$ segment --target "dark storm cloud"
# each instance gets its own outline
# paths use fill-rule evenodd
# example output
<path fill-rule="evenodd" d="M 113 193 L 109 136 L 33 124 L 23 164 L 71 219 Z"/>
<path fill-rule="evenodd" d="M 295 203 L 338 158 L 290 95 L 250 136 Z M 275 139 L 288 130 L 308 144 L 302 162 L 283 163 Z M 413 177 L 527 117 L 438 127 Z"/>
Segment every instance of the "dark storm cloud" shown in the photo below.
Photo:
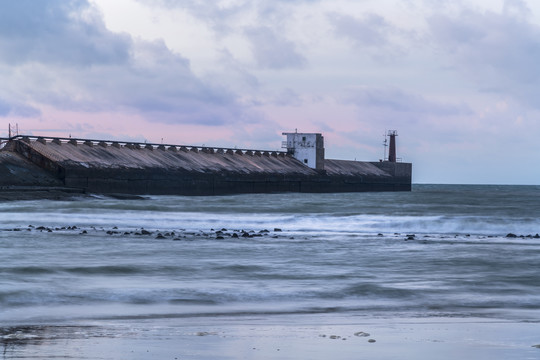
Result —
<path fill-rule="evenodd" d="M 85 0 L 65 1 L 61 0 L 39 1 L 24 1 L 5 2 L 0 5 L 0 65 L 4 65 L 0 74 L 2 85 L 0 96 L 5 100 L 0 106 L 0 115 L 37 116 L 40 111 L 29 105 L 21 104 L 18 98 L 23 97 L 29 103 L 48 105 L 64 110 L 93 112 L 98 111 L 122 111 L 141 114 L 153 122 L 201 123 L 215 125 L 237 121 L 247 116 L 234 93 L 201 80 L 191 70 L 189 60 L 170 51 L 162 41 L 151 42 L 139 40 L 135 41 L 128 35 L 113 33 L 106 29 L 99 13 Z"/>
<path fill-rule="evenodd" d="M 31 61 L 46 63 L 88 65 L 126 62 L 129 56 L 130 38 L 126 35 L 114 34 L 107 31 L 100 17 L 89 5 L 86 1 L 76 0 L 67 1 L 62 0 L 35 1 L 31 0 L 4 1 L 1 6 L 0 17 L 0 61 L 12 64 Z"/>

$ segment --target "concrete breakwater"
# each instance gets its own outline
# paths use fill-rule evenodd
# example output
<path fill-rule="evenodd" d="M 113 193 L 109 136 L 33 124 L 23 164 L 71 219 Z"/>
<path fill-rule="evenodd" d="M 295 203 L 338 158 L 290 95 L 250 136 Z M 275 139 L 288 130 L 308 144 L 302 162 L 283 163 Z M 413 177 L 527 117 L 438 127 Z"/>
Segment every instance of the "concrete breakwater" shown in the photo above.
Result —
<path fill-rule="evenodd" d="M 167 195 L 210 195 L 244 193 L 294 192 L 348 192 L 371 191 L 410 191 L 412 165 L 408 163 L 390 162 L 367 162 L 321 159 L 319 148 L 317 168 L 311 168 L 294 156 L 294 149 L 285 151 L 271 151 L 141 143 L 50 137 L 17 136 L 5 140 L 0 153 L 0 186 L 7 188 L 26 186 L 51 187 L 62 187 L 89 193 L 109 194 L 113 193 Z M 312 146 L 304 141 L 307 147 Z"/>

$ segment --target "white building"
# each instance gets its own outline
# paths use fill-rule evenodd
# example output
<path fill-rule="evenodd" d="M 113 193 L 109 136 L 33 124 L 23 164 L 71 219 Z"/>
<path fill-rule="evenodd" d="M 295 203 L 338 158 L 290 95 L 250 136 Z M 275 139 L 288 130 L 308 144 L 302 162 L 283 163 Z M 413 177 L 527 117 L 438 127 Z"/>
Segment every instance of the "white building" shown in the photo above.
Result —
<path fill-rule="evenodd" d="M 293 133 L 283 133 L 281 134 L 287 136 L 287 140 L 283 142 L 283 148 L 287 148 L 288 153 L 308 167 L 319 170 L 324 170 L 324 137 L 319 133 L 301 133 L 295 132 Z"/>

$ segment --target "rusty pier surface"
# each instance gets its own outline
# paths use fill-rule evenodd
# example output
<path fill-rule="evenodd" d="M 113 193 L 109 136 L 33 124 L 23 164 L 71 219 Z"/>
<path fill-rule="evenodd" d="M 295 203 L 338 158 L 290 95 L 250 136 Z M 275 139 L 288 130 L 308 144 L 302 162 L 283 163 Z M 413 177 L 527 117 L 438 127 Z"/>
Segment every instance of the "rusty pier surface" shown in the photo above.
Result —
<path fill-rule="evenodd" d="M 154 144 L 84 139 L 32 136 L 16 136 L 8 139 L 3 139 L 0 151 L 0 189 L 28 186 L 57 189 L 62 188 L 76 192 L 106 194 L 193 195 L 210 195 L 246 193 L 297 192 L 348 192 L 371 191 L 410 191 L 412 165 L 408 163 L 382 162 L 365 162 L 324 159 L 324 170 L 311 169 L 284 151 L 271 151 L 163 144 Z"/>

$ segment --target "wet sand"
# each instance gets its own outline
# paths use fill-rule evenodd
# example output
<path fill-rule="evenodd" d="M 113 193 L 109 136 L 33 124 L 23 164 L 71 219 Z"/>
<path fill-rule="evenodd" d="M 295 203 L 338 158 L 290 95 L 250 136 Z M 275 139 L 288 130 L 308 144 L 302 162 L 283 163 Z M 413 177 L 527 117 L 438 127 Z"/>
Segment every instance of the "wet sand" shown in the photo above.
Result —
<path fill-rule="evenodd" d="M 514 322 L 502 320 L 467 318 L 370 319 L 353 317 L 340 319 L 329 316 L 278 316 L 266 318 L 213 318 L 153 319 L 100 323 L 95 322 L 82 325 L 43 325 L 3 327 L 1 334 L 4 359 L 64 358 L 69 359 L 291 359 L 477 359 L 535 359 L 540 357 L 540 336 L 538 322 Z"/>

